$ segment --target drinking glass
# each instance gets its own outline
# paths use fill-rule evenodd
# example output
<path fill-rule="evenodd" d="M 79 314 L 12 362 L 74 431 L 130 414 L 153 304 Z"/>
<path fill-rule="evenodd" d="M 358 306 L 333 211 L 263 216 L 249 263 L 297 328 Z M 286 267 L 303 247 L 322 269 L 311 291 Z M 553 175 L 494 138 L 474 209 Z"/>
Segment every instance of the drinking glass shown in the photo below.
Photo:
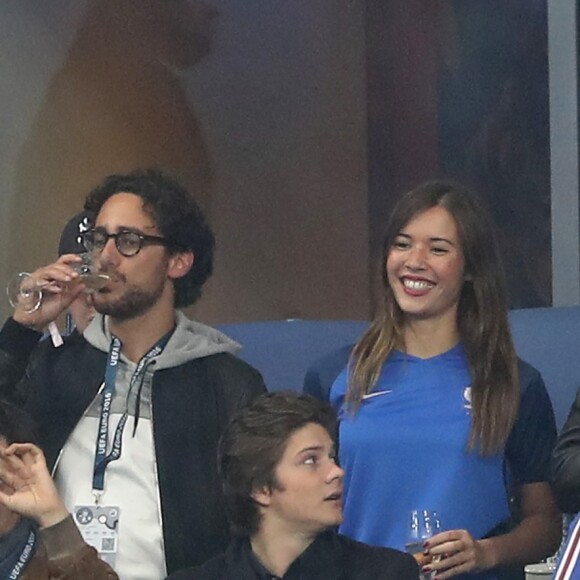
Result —
<path fill-rule="evenodd" d="M 425 540 L 437 534 L 441 531 L 441 525 L 440 520 L 436 512 L 428 509 L 411 510 L 408 526 L 405 548 L 406 552 L 412 554 L 421 568 L 431 562 L 431 557 L 424 555 L 424 544 Z M 420 576 L 421 580 L 431 580 L 432 573 L 425 574 L 421 572 Z"/>
<path fill-rule="evenodd" d="M 69 264 L 73 269 L 79 273 L 79 279 L 86 287 L 88 291 L 92 292 L 97 291 L 104 287 L 110 279 L 108 275 L 98 271 L 93 261 L 92 254 L 91 252 L 85 252 L 80 255 L 82 261 Z"/>
<path fill-rule="evenodd" d="M 32 313 L 39 309 L 42 303 L 43 295 L 43 291 L 50 285 L 55 283 L 37 279 L 32 274 L 25 272 L 21 272 L 14 275 L 9 281 L 6 288 L 8 299 L 12 307 L 16 308 L 18 306 L 22 307 L 26 313 Z M 103 288 L 110 279 L 108 275 L 98 272 L 92 260 L 92 255 L 88 252 L 79 255 L 82 261 L 68 264 L 80 275 L 77 279 L 73 280 L 68 284 L 74 284 L 80 281 L 85 284 L 88 292 L 93 292 Z"/>
<path fill-rule="evenodd" d="M 42 289 L 46 284 L 35 280 L 32 275 L 26 272 L 20 272 L 11 277 L 6 288 L 8 299 L 12 307 L 21 306 L 25 312 L 30 313 L 35 312 L 40 307 L 42 300 Z"/>

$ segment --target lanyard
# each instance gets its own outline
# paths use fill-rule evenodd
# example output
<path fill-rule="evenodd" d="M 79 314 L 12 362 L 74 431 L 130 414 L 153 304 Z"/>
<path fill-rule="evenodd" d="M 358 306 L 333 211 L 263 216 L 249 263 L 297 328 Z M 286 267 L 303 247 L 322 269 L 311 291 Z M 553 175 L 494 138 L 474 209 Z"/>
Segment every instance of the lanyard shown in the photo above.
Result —
<path fill-rule="evenodd" d="M 93 493 L 98 501 L 104 490 L 105 472 L 109 463 L 116 460 L 121 456 L 122 448 L 122 436 L 129 414 L 127 409 L 123 414 L 115 430 L 111 452 L 107 453 L 109 438 L 109 421 L 112 402 L 115 390 L 115 385 L 122 344 L 118 338 L 113 335 L 107 362 L 97 438 L 93 474 Z M 138 380 L 143 381 L 147 366 L 153 358 L 159 355 L 165 347 L 173 331 L 173 329 L 158 341 L 140 360 L 130 380 L 129 394 Z"/>
<path fill-rule="evenodd" d="M 34 527 L 30 527 L 26 542 L 17 560 L 13 566 L 11 572 L 5 577 L 9 580 L 18 580 L 24 572 L 30 560 L 36 551 L 37 543 L 37 533 Z"/>

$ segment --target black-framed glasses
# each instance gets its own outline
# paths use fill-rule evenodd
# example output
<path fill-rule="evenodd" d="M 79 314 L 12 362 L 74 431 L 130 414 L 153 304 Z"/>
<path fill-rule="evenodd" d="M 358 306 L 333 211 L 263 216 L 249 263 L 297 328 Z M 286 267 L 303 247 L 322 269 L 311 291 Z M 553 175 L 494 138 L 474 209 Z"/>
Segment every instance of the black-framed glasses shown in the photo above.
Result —
<path fill-rule="evenodd" d="M 83 235 L 83 243 L 88 252 L 95 251 L 102 252 L 109 239 L 114 239 L 115 245 L 120 254 L 126 257 L 132 257 L 139 253 L 144 245 L 167 245 L 167 240 L 162 237 L 143 234 L 128 230 L 126 230 L 111 234 L 103 230 L 98 229 L 86 231 Z"/>

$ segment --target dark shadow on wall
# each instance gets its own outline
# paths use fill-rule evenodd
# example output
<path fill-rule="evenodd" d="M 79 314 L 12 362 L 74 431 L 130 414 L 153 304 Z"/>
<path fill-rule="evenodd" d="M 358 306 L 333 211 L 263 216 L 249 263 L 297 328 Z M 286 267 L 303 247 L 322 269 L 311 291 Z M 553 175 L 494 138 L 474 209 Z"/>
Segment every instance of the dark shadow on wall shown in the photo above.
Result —
<path fill-rule="evenodd" d="M 472 184 L 487 201 L 499 230 L 499 238 L 510 296 L 510 306 L 518 308 L 551 305 L 551 228 L 550 205 L 549 94 L 547 40 L 547 5 L 545 0 L 448 0 L 454 33 L 447 35 L 447 59 L 441 60 L 439 80 L 439 146 L 444 173 Z"/>
<path fill-rule="evenodd" d="M 18 224 L 9 234 L 11 271 L 35 267 L 54 258 L 59 234 L 63 225 L 82 205 L 85 195 L 108 174 L 128 171 L 138 167 L 155 166 L 168 170 L 181 179 L 205 209 L 209 210 L 212 181 L 212 166 L 201 126 L 187 98 L 181 77 L 186 70 L 211 53 L 211 38 L 217 14 L 216 10 L 205 3 L 182 0 L 91 0 L 62 67 L 53 78 L 20 154 L 16 171 L 15 196 L 11 223 Z"/>
<path fill-rule="evenodd" d="M 367 0 L 367 58 L 369 154 L 369 198 L 372 256 L 379 257 L 383 231 L 397 194 L 428 178 L 443 177 L 457 179 L 474 187 L 488 203 L 497 224 L 512 308 L 551 305 L 551 231 L 550 208 L 549 95 L 548 78 L 546 0 Z"/>

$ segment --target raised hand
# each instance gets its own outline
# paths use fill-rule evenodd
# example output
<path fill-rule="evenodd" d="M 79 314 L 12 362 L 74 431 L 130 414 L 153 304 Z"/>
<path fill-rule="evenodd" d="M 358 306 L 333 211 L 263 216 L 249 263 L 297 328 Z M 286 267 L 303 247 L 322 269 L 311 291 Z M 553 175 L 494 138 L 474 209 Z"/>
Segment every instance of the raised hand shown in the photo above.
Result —
<path fill-rule="evenodd" d="M 28 311 L 23 305 L 16 304 L 13 315 L 14 320 L 24 325 L 40 331 L 57 318 L 79 295 L 85 289 L 83 283 L 76 283 L 79 277 L 79 273 L 72 268 L 71 264 L 79 262 L 80 258 L 75 254 L 67 254 L 62 256 L 54 263 L 36 270 L 30 274 L 30 284 L 42 289 L 42 300 L 40 306 L 32 312 Z"/>
<path fill-rule="evenodd" d="M 36 445 L 29 443 L 16 443 L 5 447 L 0 445 L 0 479 L 6 484 L 0 487 L 0 503 L 20 515 L 34 520 L 42 527 L 46 527 L 56 524 L 68 516 L 68 512 L 58 493 L 47 467 L 43 452 Z"/>

